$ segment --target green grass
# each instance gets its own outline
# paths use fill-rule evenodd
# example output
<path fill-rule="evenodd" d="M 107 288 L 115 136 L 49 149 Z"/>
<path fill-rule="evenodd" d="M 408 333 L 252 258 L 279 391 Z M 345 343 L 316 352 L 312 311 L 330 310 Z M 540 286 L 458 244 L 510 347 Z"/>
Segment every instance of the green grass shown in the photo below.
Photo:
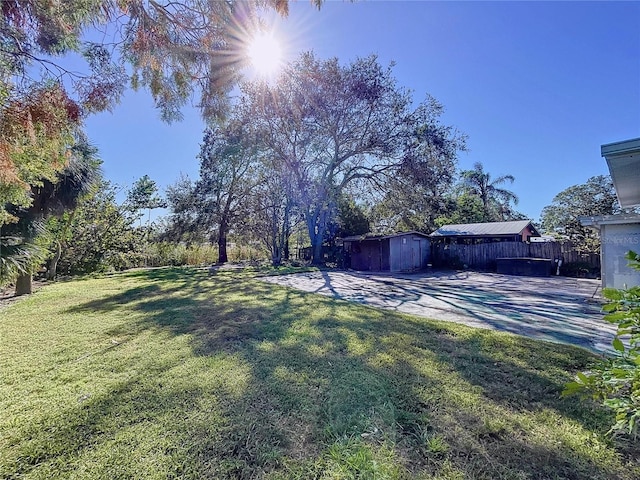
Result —
<path fill-rule="evenodd" d="M 205 270 L 161 269 L 49 285 L 33 295 L 0 310 L 0 478 L 16 479 L 253 478 L 276 479 L 529 479 L 640 479 L 639 448 L 605 438 L 611 416 L 585 399 L 559 397 L 564 383 L 594 358 L 584 350 L 373 309 L 266 284 L 246 272 L 222 271 L 209 278 Z"/>

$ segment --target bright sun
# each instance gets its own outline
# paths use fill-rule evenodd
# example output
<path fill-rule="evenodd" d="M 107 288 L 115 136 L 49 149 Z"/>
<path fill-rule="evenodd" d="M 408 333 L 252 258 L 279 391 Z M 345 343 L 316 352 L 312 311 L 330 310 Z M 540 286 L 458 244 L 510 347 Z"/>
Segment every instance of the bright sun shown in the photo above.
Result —
<path fill-rule="evenodd" d="M 280 68 L 282 57 L 282 53 L 280 45 L 276 38 L 270 33 L 260 33 L 254 37 L 248 47 L 247 52 L 253 66 L 259 74 L 267 76 L 274 74 Z"/>

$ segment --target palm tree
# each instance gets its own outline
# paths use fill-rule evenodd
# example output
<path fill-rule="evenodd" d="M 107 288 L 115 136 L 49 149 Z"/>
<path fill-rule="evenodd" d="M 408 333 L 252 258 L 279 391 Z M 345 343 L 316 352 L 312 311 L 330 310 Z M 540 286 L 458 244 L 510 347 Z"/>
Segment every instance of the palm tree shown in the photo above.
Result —
<path fill-rule="evenodd" d="M 504 220 L 509 217 L 509 212 L 511 212 L 510 203 L 518 204 L 518 197 L 512 192 L 498 186 L 507 182 L 513 183 L 515 179 L 512 175 L 502 175 L 492 180 L 490 173 L 484 171 L 482 163 L 476 161 L 473 170 L 461 171 L 463 188 L 469 193 L 478 197 L 482 202 L 484 217 L 484 221 Z"/>
<path fill-rule="evenodd" d="M 50 216 L 60 216 L 65 212 L 76 208 L 79 200 L 90 191 L 100 176 L 100 161 L 96 157 L 97 149 L 89 144 L 82 134 L 71 148 L 68 164 L 54 182 L 44 180 L 40 185 L 31 187 L 32 203 L 28 208 L 15 208 L 10 212 L 19 219 L 15 224 L 5 225 L 0 240 L 2 247 L 0 254 L 0 265 L 7 268 L 3 272 L 17 274 L 15 296 L 32 293 L 32 272 L 45 258 L 44 249 L 38 247 L 34 240 L 44 229 L 44 220 Z"/>

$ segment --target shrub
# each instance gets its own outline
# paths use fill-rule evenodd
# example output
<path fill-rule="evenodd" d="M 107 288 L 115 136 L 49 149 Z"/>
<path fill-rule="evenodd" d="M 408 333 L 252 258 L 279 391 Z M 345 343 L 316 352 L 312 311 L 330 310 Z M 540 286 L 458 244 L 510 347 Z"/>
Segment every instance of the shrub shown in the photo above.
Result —
<path fill-rule="evenodd" d="M 600 268 L 591 266 L 591 264 L 587 262 L 569 262 L 564 264 L 560 267 L 560 271 L 561 275 L 569 277 L 588 278 L 597 278 L 600 272 Z"/>
<path fill-rule="evenodd" d="M 603 293 L 610 302 L 603 307 L 606 313 L 605 320 L 619 326 L 612 344 L 617 354 L 612 358 L 606 359 L 593 366 L 590 371 L 578 373 L 575 381 L 566 385 L 564 394 L 583 392 L 589 393 L 615 412 L 615 422 L 608 433 L 625 433 L 637 439 L 640 421 L 640 285 L 623 290 L 605 289 Z M 640 255 L 630 251 L 626 255 L 630 267 L 640 271 Z M 621 337 L 628 339 L 626 346 Z"/>

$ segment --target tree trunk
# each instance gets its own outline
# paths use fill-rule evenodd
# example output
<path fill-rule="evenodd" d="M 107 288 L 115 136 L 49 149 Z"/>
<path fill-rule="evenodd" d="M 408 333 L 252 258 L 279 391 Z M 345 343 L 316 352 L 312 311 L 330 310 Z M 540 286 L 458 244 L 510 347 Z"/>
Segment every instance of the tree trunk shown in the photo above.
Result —
<path fill-rule="evenodd" d="M 227 250 L 227 228 L 225 224 L 221 224 L 219 229 L 218 242 L 218 263 L 223 264 L 228 261 Z"/>
<path fill-rule="evenodd" d="M 307 225 L 308 232 L 311 245 L 311 265 L 320 265 L 320 257 L 322 241 L 322 237 L 317 234 L 316 229 L 316 216 L 312 217 L 308 217 L 306 221 Z"/>
<path fill-rule="evenodd" d="M 281 265 L 282 261 L 282 257 L 280 248 L 276 245 L 273 246 L 272 259 L 272 265 L 273 267 L 277 267 Z"/>
<path fill-rule="evenodd" d="M 320 266 L 323 262 L 322 251 L 322 241 L 318 241 L 315 245 L 312 245 L 312 265 Z"/>
<path fill-rule="evenodd" d="M 22 274 L 17 278 L 16 282 L 15 295 L 18 296 L 32 293 L 32 274 Z"/>
<path fill-rule="evenodd" d="M 61 257 L 62 247 L 61 242 L 57 242 L 57 248 L 56 252 L 53 258 L 49 261 L 48 270 L 47 268 L 46 278 L 49 280 L 53 280 L 57 274 L 57 265 Z"/>
<path fill-rule="evenodd" d="M 327 224 L 328 214 L 326 210 L 317 212 L 312 220 L 308 221 L 309 233 L 312 249 L 312 265 L 320 265 L 323 263 L 322 248 L 324 238 L 327 228 Z"/>
<path fill-rule="evenodd" d="M 318 229 L 317 233 L 311 238 L 312 254 L 312 259 L 311 264 L 317 266 L 323 264 L 322 248 L 325 230 L 322 225 L 318 225 L 317 229 Z"/>
<path fill-rule="evenodd" d="M 290 206 L 288 201 L 285 207 L 283 226 L 283 246 L 282 244 L 283 252 L 283 258 L 288 261 L 290 259 L 289 236 L 290 238 Z"/>

